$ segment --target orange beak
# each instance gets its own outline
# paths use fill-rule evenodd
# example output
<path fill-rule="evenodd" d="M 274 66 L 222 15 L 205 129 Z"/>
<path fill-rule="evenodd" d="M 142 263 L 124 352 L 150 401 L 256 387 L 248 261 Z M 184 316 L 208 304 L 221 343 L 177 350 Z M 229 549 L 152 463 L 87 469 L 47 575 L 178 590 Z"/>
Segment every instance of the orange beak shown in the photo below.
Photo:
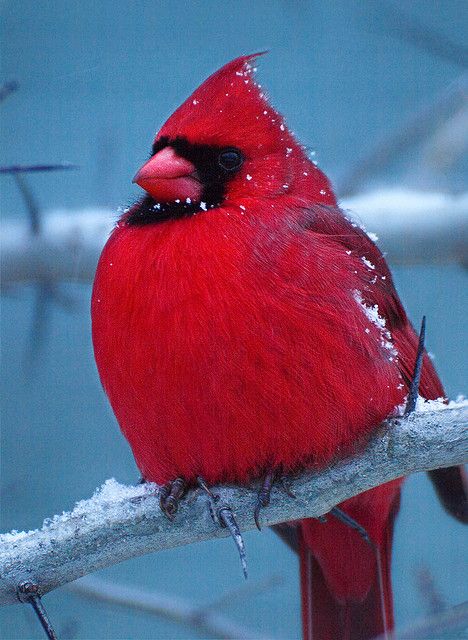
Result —
<path fill-rule="evenodd" d="M 173 148 L 168 146 L 164 148 L 153 156 L 142 166 L 133 179 L 133 181 L 150 194 L 156 200 L 162 202 L 170 202 L 178 200 L 182 202 L 201 200 L 202 186 L 196 176 L 195 166 L 187 160 L 178 156 Z"/>

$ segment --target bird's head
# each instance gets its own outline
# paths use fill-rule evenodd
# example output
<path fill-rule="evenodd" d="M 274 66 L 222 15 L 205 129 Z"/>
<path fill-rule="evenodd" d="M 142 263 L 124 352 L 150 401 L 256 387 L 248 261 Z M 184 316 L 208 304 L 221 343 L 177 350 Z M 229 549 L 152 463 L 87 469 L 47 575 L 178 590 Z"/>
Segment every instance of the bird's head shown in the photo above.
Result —
<path fill-rule="evenodd" d="M 306 194 L 309 201 L 335 205 L 335 199 L 327 178 L 310 160 L 287 127 L 282 116 L 270 105 L 261 87 L 255 80 L 254 60 L 260 53 L 234 59 L 211 75 L 172 115 L 157 134 L 152 147 L 150 158 L 135 175 L 134 181 L 149 194 L 141 207 L 133 209 L 128 222 L 137 224 L 163 220 L 241 201 L 246 198 L 269 198 L 298 192 Z"/>

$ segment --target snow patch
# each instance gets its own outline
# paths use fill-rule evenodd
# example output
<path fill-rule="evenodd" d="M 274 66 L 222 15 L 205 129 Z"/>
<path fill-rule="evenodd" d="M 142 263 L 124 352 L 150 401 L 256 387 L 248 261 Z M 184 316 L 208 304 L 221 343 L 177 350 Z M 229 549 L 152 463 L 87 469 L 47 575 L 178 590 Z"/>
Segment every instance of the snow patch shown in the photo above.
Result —
<path fill-rule="evenodd" d="M 374 270 L 375 270 L 375 265 L 368 260 L 365 256 L 362 256 L 361 259 L 362 261 L 369 269 Z"/>
<path fill-rule="evenodd" d="M 355 289 L 354 298 L 363 311 L 366 317 L 377 327 L 378 327 L 381 333 L 381 346 L 389 352 L 389 360 L 393 361 L 398 354 L 394 346 L 391 334 L 386 327 L 386 320 L 379 313 L 379 309 L 377 304 L 370 306 L 365 303 L 361 292 Z"/>
<path fill-rule="evenodd" d="M 63 513 L 44 520 L 42 530 L 50 530 L 50 540 L 51 544 L 58 540 L 62 533 L 65 537 L 68 533 L 66 525 L 77 523 L 84 520 L 88 523 L 94 519 L 102 521 L 103 513 L 113 509 L 117 509 L 123 512 L 127 509 L 135 509 L 132 500 L 155 494 L 158 488 L 154 483 L 148 483 L 134 486 L 124 485 L 112 478 L 105 481 L 103 485 L 97 489 L 91 498 L 78 501 L 72 511 Z M 13 544 L 37 532 L 37 529 L 26 532 L 14 530 L 0 535 L 0 549 L 3 543 Z"/>

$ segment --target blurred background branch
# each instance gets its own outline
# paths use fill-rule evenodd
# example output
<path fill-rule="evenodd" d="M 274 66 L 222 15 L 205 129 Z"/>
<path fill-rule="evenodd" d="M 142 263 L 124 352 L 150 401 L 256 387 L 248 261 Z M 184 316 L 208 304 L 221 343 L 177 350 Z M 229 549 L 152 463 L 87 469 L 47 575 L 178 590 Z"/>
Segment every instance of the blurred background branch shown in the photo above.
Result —
<path fill-rule="evenodd" d="M 416 191 L 405 189 L 381 189 L 357 195 L 342 202 L 342 207 L 358 218 L 368 230 L 376 234 L 381 240 L 381 248 L 387 253 L 389 261 L 395 264 L 466 264 L 468 253 L 468 194 L 452 195 Z M 79 211 L 56 211 L 43 216 L 41 234 L 31 234 L 24 223 L 14 220 L 5 220 L 0 229 L 2 248 L 2 281 L 4 286 L 42 281 L 51 282 L 79 282 L 91 285 L 99 255 L 117 217 L 115 213 L 106 209 L 87 209 Z"/>
<path fill-rule="evenodd" d="M 178 623 L 191 627 L 204 637 L 240 640 L 267 640 L 258 631 L 254 631 L 237 624 L 219 611 L 229 599 L 244 599 L 267 589 L 277 586 L 279 581 L 278 576 L 273 576 L 268 580 L 247 585 L 242 591 L 228 593 L 223 597 L 223 601 L 217 600 L 210 605 L 199 605 L 193 604 L 181 598 L 139 588 L 131 587 L 92 577 L 81 578 L 68 586 L 71 591 L 85 598 L 136 610 L 140 612 L 147 613 Z"/>
<path fill-rule="evenodd" d="M 466 150 L 468 143 L 467 136 L 454 136 L 452 131 L 462 129 L 466 131 L 468 120 L 468 74 L 465 73 L 441 92 L 432 102 L 418 110 L 399 125 L 398 129 L 377 142 L 374 147 L 354 163 L 338 183 L 337 188 L 342 197 L 348 197 L 372 182 L 378 174 L 389 168 L 391 164 L 400 161 L 405 153 L 429 141 L 433 150 L 432 155 L 436 155 L 434 149 L 444 148 L 444 157 L 449 158 L 452 166 Z M 418 164 L 420 172 L 424 166 L 427 150 Z M 437 170 L 443 169 L 439 164 Z"/>

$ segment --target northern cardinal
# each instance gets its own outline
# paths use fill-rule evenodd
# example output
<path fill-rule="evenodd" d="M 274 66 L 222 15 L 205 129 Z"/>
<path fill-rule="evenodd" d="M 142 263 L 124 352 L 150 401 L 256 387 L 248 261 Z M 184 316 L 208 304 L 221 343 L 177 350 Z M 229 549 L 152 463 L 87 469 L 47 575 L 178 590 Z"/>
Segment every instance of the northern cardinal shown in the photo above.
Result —
<path fill-rule="evenodd" d="M 95 279 L 92 301 L 93 338 L 96 361 L 103 386 L 144 479 L 162 484 L 180 477 L 190 484 L 200 475 L 209 484 L 231 482 L 244 484 L 279 468 L 284 474 L 302 468 L 318 468 L 357 449 L 370 433 L 405 401 L 416 356 L 417 337 L 406 316 L 383 256 L 367 235 L 340 210 L 328 179 L 309 158 L 255 81 L 252 55 L 231 61 L 207 79 L 170 117 L 154 139 L 150 158 L 134 178 L 148 194 L 122 216 L 102 252 Z M 326 523 L 306 519 L 297 525 L 300 552 L 304 637 L 317 639 L 370 638 L 393 626 L 390 568 L 393 522 L 398 510 L 401 479 L 344 502 L 340 508 L 366 529 L 377 550 L 373 550 L 357 532 L 331 516 Z M 446 508 L 457 509 L 465 498 L 462 471 L 448 469 L 438 487 Z M 420 393 L 428 399 L 445 395 L 430 360 L 425 355 Z"/>

